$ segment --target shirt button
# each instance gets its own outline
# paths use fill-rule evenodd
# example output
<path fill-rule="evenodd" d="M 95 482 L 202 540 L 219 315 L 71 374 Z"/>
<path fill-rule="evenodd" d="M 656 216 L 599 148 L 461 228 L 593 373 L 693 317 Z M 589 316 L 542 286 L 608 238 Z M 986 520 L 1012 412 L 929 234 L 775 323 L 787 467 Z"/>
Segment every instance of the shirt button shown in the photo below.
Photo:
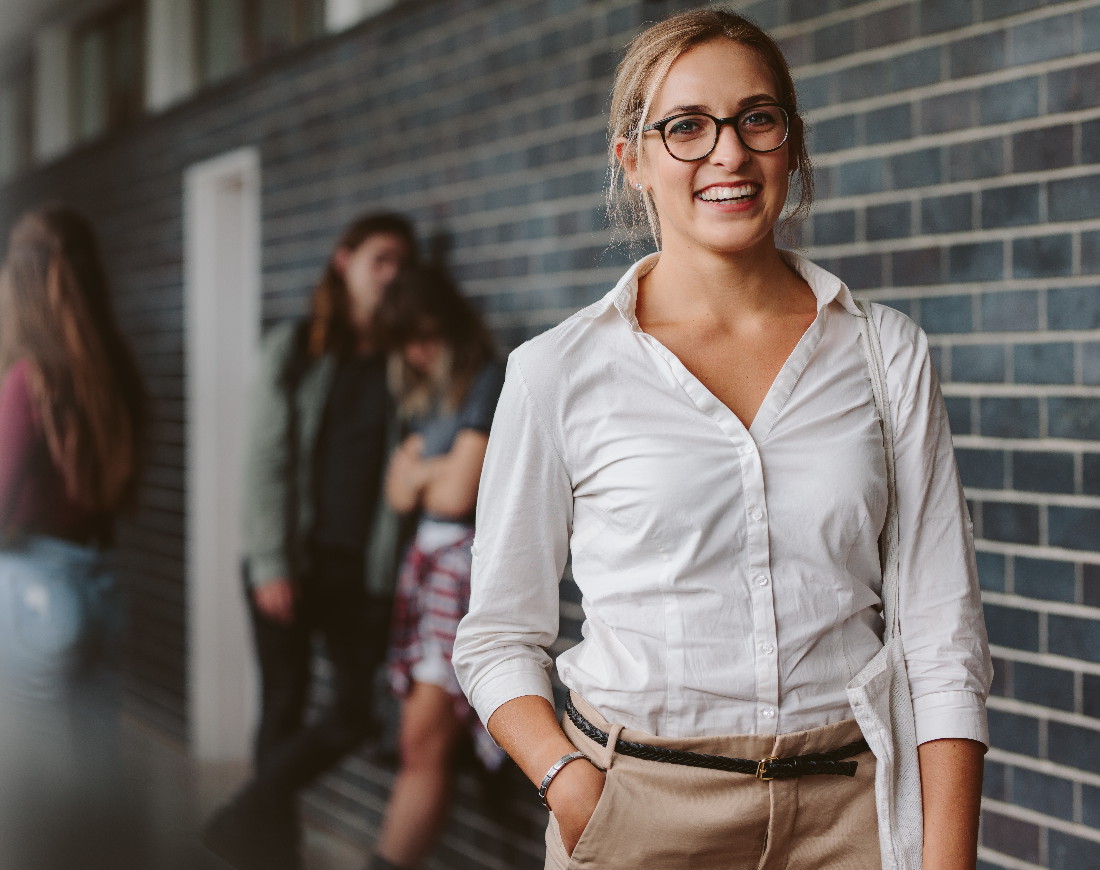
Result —
<path fill-rule="evenodd" d="M 750 513 L 751 518 L 755 521 L 761 520 L 763 516 L 763 511 L 759 508 L 753 508 Z"/>
<path fill-rule="evenodd" d="M 757 585 L 762 587 L 768 585 L 769 581 L 769 576 L 762 574 L 756 577 L 755 581 Z"/>
<path fill-rule="evenodd" d="M 768 707 L 761 710 L 761 714 L 763 718 L 770 719 L 775 716 L 775 712 L 772 708 Z"/>
<path fill-rule="evenodd" d="M 771 654 L 774 650 L 774 646 L 769 643 L 765 642 L 760 645 L 760 650 L 766 654 Z"/>
<path fill-rule="evenodd" d="M 754 451 L 753 445 L 744 445 L 740 448 L 740 452 L 744 455 L 751 455 Z"/>

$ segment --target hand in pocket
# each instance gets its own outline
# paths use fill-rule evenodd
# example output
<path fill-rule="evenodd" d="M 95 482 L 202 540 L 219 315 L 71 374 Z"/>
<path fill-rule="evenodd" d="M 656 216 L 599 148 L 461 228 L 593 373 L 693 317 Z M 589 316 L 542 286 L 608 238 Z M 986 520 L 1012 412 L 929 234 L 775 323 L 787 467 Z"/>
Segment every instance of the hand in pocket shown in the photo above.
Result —
<path fill-rule="evenodd" d="M 604 789 L 606 774 L 587 761 L 578 761 L 565 767 L 555 779 L 547 793 L 547 799 L 557 821 L 562 841 L 567 853 L 571 855 L 593 815 Z"/>

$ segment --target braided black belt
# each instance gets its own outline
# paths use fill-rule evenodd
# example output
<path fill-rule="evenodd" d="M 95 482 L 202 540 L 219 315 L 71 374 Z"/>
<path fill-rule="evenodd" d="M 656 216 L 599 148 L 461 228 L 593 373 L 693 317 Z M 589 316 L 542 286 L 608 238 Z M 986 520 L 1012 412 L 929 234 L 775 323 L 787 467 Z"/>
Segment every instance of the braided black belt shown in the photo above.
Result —
<path fill-rule="evenodd" d="M 759 760 L 741 759 L 665 748 L 619 739 L 614 750 L 623 755 L 641 759 L 753 775 L 762 780 L 783 779 L 822 774 L 854 776 L 858 762 L 843 760 L 870 750 L 866 740 L 862 739 L 830 751 L 782 758 L 772 756 Z M 608 734 L 586 720 L 573 704 L 571 699 L 567 699 L 566 712 L 573 724 L 586 736 L 604 747 L 608 744 Z"/>

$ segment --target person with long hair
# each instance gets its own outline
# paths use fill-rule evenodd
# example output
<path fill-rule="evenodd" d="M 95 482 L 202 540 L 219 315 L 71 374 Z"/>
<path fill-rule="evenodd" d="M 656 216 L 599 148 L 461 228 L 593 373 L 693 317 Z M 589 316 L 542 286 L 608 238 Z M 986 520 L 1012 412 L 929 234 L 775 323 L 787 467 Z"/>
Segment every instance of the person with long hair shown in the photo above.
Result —
<path fill-rule="evenodd" d="M 276 327 L 266 336 L 251 415 L 244 492 L 245 586 L 262 682 L 262 710 L 254 745 L 254 775 L 229 804 L 217 812 L 203 831 L 206 845 L 235 867 L 287 870 L 300 866 L 300 827 L 297 814 L 297 793 L 351 751 L 377 728 L 372 708 L 373 680 L 384 654 L 402 532 L 397 518 L 382 502 L 382 482 L 386 459 L 399 437 L 398 423 L 386 384 L 386 363 L 376 338 L 375 315 L 383 290 L 404 266 L 416 260 L 417 246 L 410 222 L 396 214 L 369 214 L 352 222 L 338 239 L 313 292 L 309 318 Z M 305 716 L 311 688 L 313 644 L 320 638 L 331 667 L 331 691 L 316 716 Z"/>
<path fill-rule="evenodd" d="M 617 70 L 609 120 L 610 210 L 648 229 L 659 250 L 634 264 L 605 297 L 513 352 L 489 442 L 479 496 L 470 612 L 459 628 L 453 660 L 461 682 L 494 738 L 515 759 L 549 806 L 546 868 L 660 868 L 664 870 L 878 868 L 896 840 L 879 831 L 875 758 L 858 724 L 846 688 L 884 647 L 883 583 L 897 565 L 900 621 L 915 727 L 906 747 L 919 762 L 919 789 L 908 794 L 917 839 L 923 826 L 923 867 L 947 870 L 974 868 L 991 671 L 967 511 L 926 336 L 907 317 L 882 305 L 861 308 L 841 280 L 775 241 L 784 218 L 804 215 L 812 197 L 812 171 L 790 70 L 778 46 L 760 27 L 730 11 L 707 9 L 681 13 L 648 28 L 631 42 Z M 581 642 L 558 657 L 555 669 L 570 693 L 561 725 L 555 716 L 548 653 L 558 636 L 558 585 L 569 556 L 585 616 Z M 863 328 L 880 339 L 889 399 L 880 418 Z"/>
<path fill-rule="evenodd" d="M 104 563 L 104 552 L 112 544 L 115 515 L 134 501 L 141 462 L 146 414 L 145 388 L 133 356 L 116 323 L 106 277 L 92 226 L 81 214 L 65 206 L 49 206 L 26 214 L 14 225 L 0 276 L 0 642 L 3 652 L 0 668 L 8 688 L 26 696 L 63 696 L 76 674 L 93 670 L 93 658 L 104 653 L 117 633 L 119 617 L 114 579 Z"/>
<path fill-rule="evenodd" d="M 401 702 L 399 738 L 400 764 L 369 870 L 418 867 L 433 846 L 448 809 L 455 748 L 467 734 L 489 764 L 499 761 L 498 752 L 460 689 L 450 660 L 456 629 L 468 605 L 474 510 L 485 448 L 503 378 L 503 368 L 496 360 L 493 341 L 478 312 L 446 273 L 437 267 L 405 271 L 387 290 L 379 310 L 378 327 L 391 349 L 390 378 L 400 415 L 413 429 L 391 458 L 385 492 L 394 511 L 419 516 L 414 539 L 405 556 L 398 581 L 388 663 L 391 685 Z"/>

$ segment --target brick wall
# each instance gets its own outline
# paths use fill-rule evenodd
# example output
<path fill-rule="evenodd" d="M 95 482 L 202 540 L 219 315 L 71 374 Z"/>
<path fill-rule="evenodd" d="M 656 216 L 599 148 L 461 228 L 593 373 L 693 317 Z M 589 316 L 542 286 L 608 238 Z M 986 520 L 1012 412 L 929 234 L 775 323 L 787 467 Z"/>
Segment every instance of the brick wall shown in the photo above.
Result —
<path fill-rule="evenodd" d="M 803 232 L 807 249 L 862 294 L 906 309 L 931 333 L 979 538 L 981 571 L 997 668 L 983 833 L 984 867 L 1086 867 L 1100 837 L 1100 330 L 1100 0 L 1046 3 L 1035 0 L 762 0 L 744 7 L 780 37 L 794 64 L 819 166 L 817 212 Z M 120 559 L 133 604 L 131 697 L 139 714 L 171 732 L 185 735 L 182 173 L 193 163 L 249 143 L 262 152 L 264 322 L 298 315 L 333 237 L 350 217 L 367 208 L 394 208 L 411 214 L 435 251 L 444 251 L 507 347 L 551 325 L 604 293 L 625 262 L 609 241 L 601 209 L 605 118 L 611 72 L 624 44 L 642 23 L 689 4 L 638 0 L 407 0 L 376 20 L 298 51 L 0 188 L 0 231 L 25 206 L 48 197 L 68 199 L 89 212 L 100 225 L 124 327 L 134 340 L 157 400 L 156 441 L 141 511 L 123 528 Z M 434 867 L 541 867 L 541 814 L 527 786 L 505 773 L 503 785 L 464 775 L 453 820 Z M 367 843 L 377 826 L 390 775 L 387 765 L 361 754 L 313 791 L 310 812 Z M 580 631 L 575 586 L 563 585 L 564 645 Z"/>

